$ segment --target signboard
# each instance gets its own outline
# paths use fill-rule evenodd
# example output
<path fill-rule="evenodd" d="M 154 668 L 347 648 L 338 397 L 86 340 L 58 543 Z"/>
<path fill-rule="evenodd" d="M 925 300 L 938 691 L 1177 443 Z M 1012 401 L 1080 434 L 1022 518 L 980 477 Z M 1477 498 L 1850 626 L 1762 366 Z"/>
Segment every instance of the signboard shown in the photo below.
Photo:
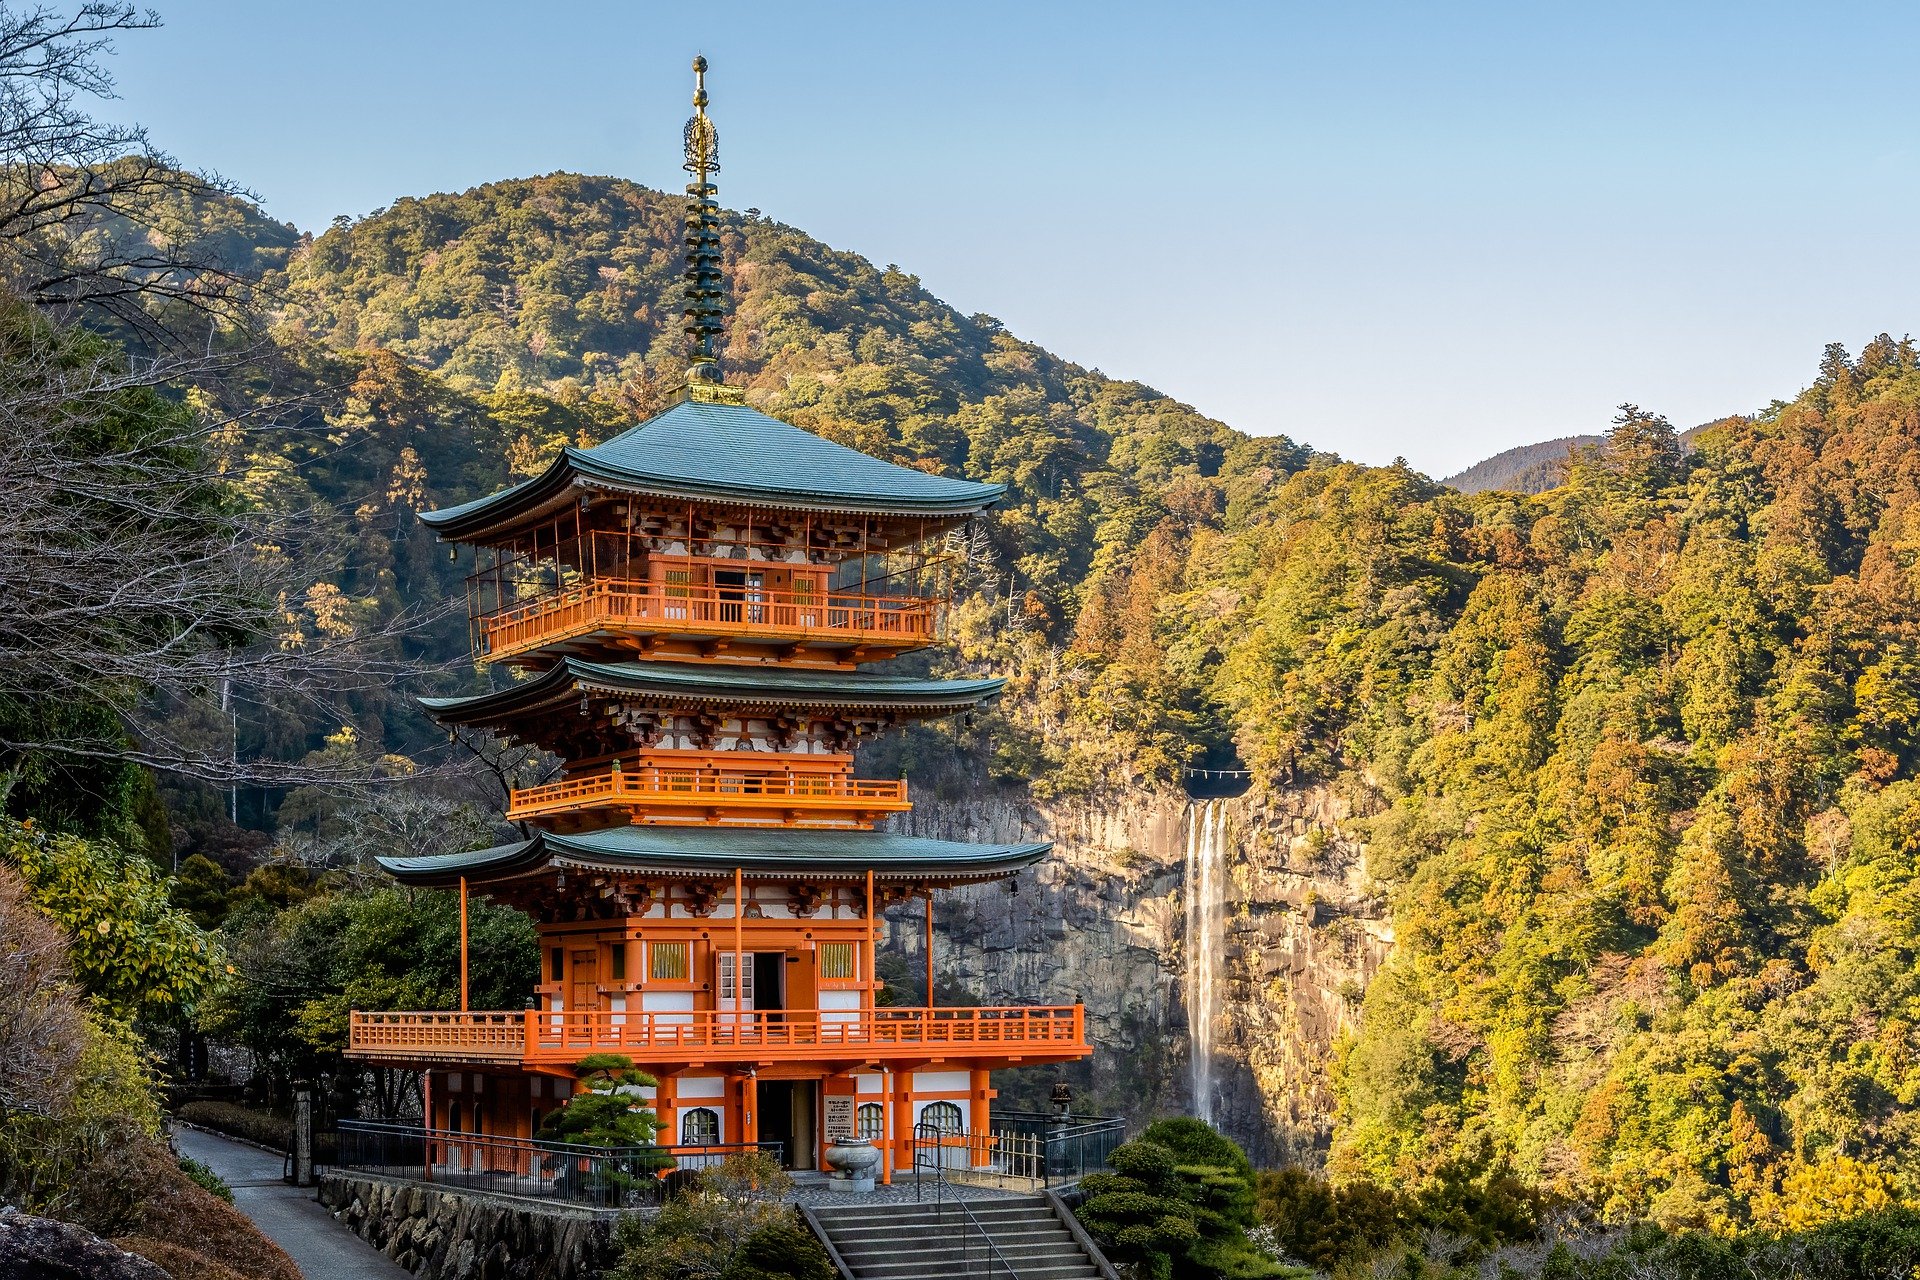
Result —
<path fill-rule="evenodd" d="M 825 1136 L 829 1142 L 845 1137 L 853 1137 L 855 1133 L 855 1118 L 856 1098 L 850 1095 L 827 1095 L 824 1100 L 825 1112 Z"/>

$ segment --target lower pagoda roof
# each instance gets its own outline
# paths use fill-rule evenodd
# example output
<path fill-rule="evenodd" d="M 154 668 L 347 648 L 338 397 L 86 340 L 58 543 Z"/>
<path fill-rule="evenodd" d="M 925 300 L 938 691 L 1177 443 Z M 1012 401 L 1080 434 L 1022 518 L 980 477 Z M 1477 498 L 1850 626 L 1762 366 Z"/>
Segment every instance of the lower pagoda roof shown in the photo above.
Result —
<path fill-rule="evenodd" d="M 1003 878 L 1047 855 L 1052 843 L 981 844 L 945 841 L 886 832 L 803 829 L 727 829 L 641 825 L 570 834 L 543 832 L 526 841 L 462 853 L 376 859 L 383 869 L 407 884 L 449 887 L 463 878 L 476 885 L 528 878 L 550 868 L 662 875 L 722 876 L 737 869 L 754 876 L 785 875 L 824 878 L 858 878 L 872 870 L 878 879 L 932 880 L 953 883 Z"/>
<path fill-rule="evenodd" d="M 528 715 L 575 706 L 583 694 L 684 703 L 708 703 L 741 708 L 765 707 L 870 710 L 910 715 L 943 715 L 969 709 L 1001 692 L 1006 682 L 999 678 L 943 680 L 755 665 L 653 661 L 598 664 L 569 656 L 538 676 L 496 691 L 465 698 L 420 698 L 421 705 L 441 723 L 477 726 L 502 724 Z"/>

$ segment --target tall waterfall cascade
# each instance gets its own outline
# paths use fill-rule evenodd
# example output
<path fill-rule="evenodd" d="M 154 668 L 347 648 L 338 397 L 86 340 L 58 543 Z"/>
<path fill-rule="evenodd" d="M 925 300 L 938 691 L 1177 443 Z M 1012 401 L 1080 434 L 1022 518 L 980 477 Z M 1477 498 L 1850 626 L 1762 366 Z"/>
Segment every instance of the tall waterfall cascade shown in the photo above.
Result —
<path fill-rule="evenodd" d="M 1223 929 L 1226 845 L 1225 834 L 1226 805 L 1222 800 L 1190 802 L 1184 870 L 1185 929 L 1185 996 L 1189 1025 L 1190 1061 L 1190 1091 L 1195 1115 L 1209 1124 L 1214 1124 L 1214 1067 L 1218 974 L 1223 947 Z"/>

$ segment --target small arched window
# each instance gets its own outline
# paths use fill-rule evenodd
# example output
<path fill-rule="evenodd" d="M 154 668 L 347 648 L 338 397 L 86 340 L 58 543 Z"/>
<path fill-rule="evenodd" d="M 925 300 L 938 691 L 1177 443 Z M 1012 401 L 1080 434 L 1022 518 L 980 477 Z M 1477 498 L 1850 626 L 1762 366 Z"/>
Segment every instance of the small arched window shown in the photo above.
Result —
<path fill-rule="evenodd" d="M 919 1123 L 933 1127 L 936 1132 L 942 1135 L 957 1135 L 963 1132 L 964 1121 L 961 1109 L 952 1102 L 941 1101 L 927 1104 L 920 1114 Z"/>
<path fill-rule="evenodd" d="M 542 1114 L 541 1108 L 536 1106 L 531 1108 L 529 1133 L 529 1137 L 538 1137 L 541 1128 Z"/>
<path fill-rule="evenodd" d="M 682 1117 L 681 1134 L 682 1145 L 696 1146 L 703 1145 L 713 1145 L 719 1143 L 720 1116 L 714 1109 L 701 1107 L 688 1110 Z"/>
<path fill-rule="evenodd" d="M 462 1127 L 462 1113 L 460 1101 L 456 1099 L 448 1101 L 447 1108 L 447 1129 L 452 1132 L 460 1132 Z"/>
<path fill-rule="evenodd" d="M 884 1108 L 881 1103 L 863 1103 L 857 1109 L 856 1136 L 877 1141 L 884 1137 L 885 1127 Z"/>

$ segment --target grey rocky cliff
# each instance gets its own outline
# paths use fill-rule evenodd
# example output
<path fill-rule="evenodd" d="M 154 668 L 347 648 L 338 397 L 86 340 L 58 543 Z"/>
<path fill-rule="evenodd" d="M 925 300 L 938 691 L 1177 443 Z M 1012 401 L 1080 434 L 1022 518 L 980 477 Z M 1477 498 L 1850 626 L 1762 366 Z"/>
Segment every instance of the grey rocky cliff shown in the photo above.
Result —
<path fill-rule="evenodd" d="M 1054 853 L 1010 883 L 955 890 L 936 898 L 935 952 L 938 980 L 985 1004 L 1083 1001 L 1095 1054 L 1090 1064 L 1003 1073 L 1002 1103 L 1037 1107 L 1054 1077 L 1073 1079 L 1082 1109 L 1123 1113 L 1137 1126 L 1159 1115 L 1193 1112 L 1186 985 L 1185 870 L 1189 825 L 1199 802 L 1168 790 L 1134 792 L 1115 800 L 1036 801 L 1018 794 L 953 801 L 922 800 L 895 827 L 907 833 L 956 840 L 1053 840 Z M 1392 944 L 1384 907 L 1365 876 L 1365 850 L 1341 830 L 1350 815 L 1342 798 L 1313 787 L 1219 801 L 1227 808 L 1219 895 L 1224 899 L 1224 945 L 1218 963 L 1214 1112 L 1217 1122 L 1260 1163 L 1318 1161 L 1331 1131 L 1333 1103 L 1328 1070 L 1336 1045 L 1358 1015 L 1360 994 Z M 890 912 L 889 949 L 916 973 L 924 963 L 920 909 L 912 905 Z"/>

